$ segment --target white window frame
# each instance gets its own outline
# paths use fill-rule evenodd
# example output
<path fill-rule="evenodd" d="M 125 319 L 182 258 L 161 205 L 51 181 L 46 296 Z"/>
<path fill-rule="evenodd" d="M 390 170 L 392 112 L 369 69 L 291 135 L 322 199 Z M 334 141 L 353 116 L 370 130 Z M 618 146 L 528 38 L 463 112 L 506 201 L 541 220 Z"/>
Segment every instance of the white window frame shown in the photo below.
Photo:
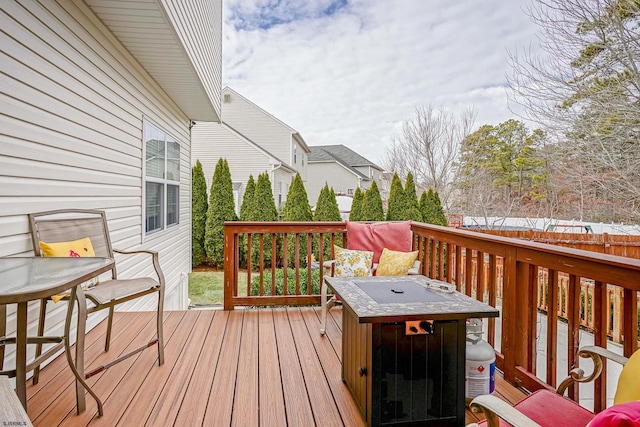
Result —
<path fill-rule="evenodd" d="M 154 236 L 179 225 L 180 223 L 180 191 L 181 193 L 180 173 L 181 163 L 180 154 L 182 146 L 181 142 L 156 124 L 146 119 L 143 119 L 143 136 L 142 145 L 143 149 L 142 166 L 142 224 L 144 236 Z M 155 130 L 160 134 L 158 140 L 164 141 L 164 161 L 162 173 L 162 177 L 147 176 L 147 148 L 148 134 L 150 130 Z M 162 185 L 162 199 L 160 203 L 160 227 L 147 231 L 147 183 L 159 184 Z M 175 143 L 178 149 L 177 168 L 177 179 L 167 178 L 167 173 L 169 164 L 168 147 L 169 143 Z M 168 197 L 169 187 L 175 187 L 177 190 L 176 205 L 176 218 L 175 222 L 168 223 L 169 199 Z"/>

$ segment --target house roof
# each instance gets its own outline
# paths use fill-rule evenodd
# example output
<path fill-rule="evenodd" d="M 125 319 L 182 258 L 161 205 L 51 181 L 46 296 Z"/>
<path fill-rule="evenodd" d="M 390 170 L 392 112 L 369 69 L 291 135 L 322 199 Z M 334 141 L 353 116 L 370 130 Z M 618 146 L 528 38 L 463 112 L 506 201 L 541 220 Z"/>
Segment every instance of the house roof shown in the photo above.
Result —
<path fill-rule="evenodd" d="M 310 147 L 311 151 L 309 155 L 309 162 L 323 162 L 338 160 L 342 163 L 351 167 L 370 166 L 383 172 L 383 168 L 375 164 L 344 145 L 324 145 L 322 146 L 314 146 Z"/>
<path fill-rule="evenodd" d="M 222 90 L 222 95 L 231 93 L 241 98 L 245 101 L 266 114 L 285 127 L 292 133 L 292 136 L 296 141 L 306 152 L 310 152 L 310 148 L 305 141 L 299 132 L 279 119 L 275 116 L 269 112 L 265 110 L 253 102 L 230 87 L 226 85 Z"/>
<path fill-rule="evenodd" d="M 213 38 L 223 36 L 212 32 L 221 30 L 221 24 L 197 22 L 203 17 L 203 10 L 196 10 L 195 4 L 185 3 L 184 10 L 177 14 L 167 1 L 159 0 L 135 0 L 121 1 L 85 0 L 86 4 L 114 36 L 188 117 L 193 120 L 220 122 L 220 76 L 212 72 L 210 63 L 212 55 L 214 63 L 221 63 L 221 53 L 215 49 L 215 43 L 209 43 L 209 39 L 205 40 L 205 47 L 200 46 L 203 41 L 193 39 L 202 36 Z M 204 18 L 212 15 L 216 18 L 216 13 L 207 8 Z M 195 34 L 189 29 L 203 27 L 201 34 Z"/>
<path fill-rule="evenodd" d="M 348 164 L 340 158 L 329 151 L 325 151 L 323 148 L 317 147 L 310 147 L 311 151 L 309 155 L 308 163 L 321 163 L 334 162 L 341 166 L 353 174 L 358 178 L 364 180 L 369 180 L 370 178 L 364 174 Z"/>

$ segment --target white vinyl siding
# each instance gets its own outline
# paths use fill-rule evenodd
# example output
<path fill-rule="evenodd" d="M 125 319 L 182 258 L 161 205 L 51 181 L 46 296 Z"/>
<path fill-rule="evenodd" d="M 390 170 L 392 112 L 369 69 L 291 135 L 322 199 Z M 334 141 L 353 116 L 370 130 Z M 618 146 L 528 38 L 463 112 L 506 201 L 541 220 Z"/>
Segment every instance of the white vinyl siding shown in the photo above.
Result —
<path fill-rule="evenodd" d="M 326 183 L 333 188 L 336 195 L 341 194 L 347 194 L 348 189 L 354 189 L 358 187 L 359 180 L 357 175 L 353 172 L 335 162 L 311 162 L 307 168 L 307 174 L 308 178 L 305 184 L 311 205 L 315 206 L 316 202 L 321 190 Z"/>
<path fill-rule="evenodd" d="M 223 104 L 223 120 L 233 128 L 240 132 L 249 139 L 277 157 L 286 161 L 292 161 L 292 133 L 290 129 L 281 122 L 246 100 L 232 93 L 231 96 L 231 102 Z"/>
<path fill-rule="evenodd" d="M 32 255 L 27 213 L 62 208 L 85 208 L 106 210 L 113 248 L 133 250 L 141 248 L 158 250 L 167 285 L 165 310 L 186 309 L 186 274 L 190 271 L 191 193 L 191 162 L 189 119 L 99 20 L 84 3 L 68 0 L 52 1 L 14 0 L 4 2 L 0 14 L 2 24 L 0 70 L 0 170 L 0 256 Z M 143 210 L 143 121 L 146 117 L 180 142 L 180 223 L 162 233 L 144 239 Z M 153 275 L 153 268 L 146 257 L 117 256 L 118 275 L 123 278 Z M 47 329 L 59 330 L 64 321 L 65 306 L 50 304 Z M 121 305 L 118 310 L 153 310 L 156 305 L 155 296 L 150 296 Z M 8 333 L 15 329 L 15 310 L 9 306 Z M 30 305 L 29 319 L 37 319 L 37 304 Z M 98 313 L 89 317 L 90 327 L 102 319 Z"/>
<path fill-rule="evenodd" d="M 241 182 L 245 187 L 250 174 L 257 180 L 259 173 L 268 172 L 272 169 L 269 157 L 255 147 L 248 144 L 233 133 L 217 123 L 199 122 L 191 129 L 192 135 L 192 166 L 200 159 L 207 184 L 207 188 L 209 191 L 216 164 L 220 158 L 225 158 L 228 162 L 233 182 Z"/>

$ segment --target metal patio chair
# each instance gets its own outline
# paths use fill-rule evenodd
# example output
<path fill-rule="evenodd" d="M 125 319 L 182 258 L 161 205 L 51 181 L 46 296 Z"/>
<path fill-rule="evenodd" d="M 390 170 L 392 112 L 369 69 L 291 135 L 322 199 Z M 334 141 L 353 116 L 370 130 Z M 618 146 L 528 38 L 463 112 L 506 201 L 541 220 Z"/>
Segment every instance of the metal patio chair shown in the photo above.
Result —
<path fill-rule="evenodd" d="M 83 374 L 88 378 L 129 357 L 153 345 L 157 345 L 159 366 L 164 363 L 163 320 L 163 307 L 165 287 L 165 279 L 159 263 L 158 253 L 150 250 L 125 251 L 112 249 L 106 216 L 103 211 L 95 210 L 65 209 L 28 214 L 35 256 L 42 256 L 40 242 L 51 243 L 72 241 L 89 237 L 96 257 L 114 258 L 114 253 L 127 255 L 140 254 L 149 254 L 158 279 L 147 277 L 128 279 L 118 279 L 115 264 L 111 271 L 111 280 L 103 280 L 84 292 L 87 299 L 94 304 L 88 308 L 87 313 L 91 313 L 104 309 L 109 309 L 105 348 L 105 352 L 109 350 L 114 312 L 116 305 L 154 293 L 158 293 L 157 322 L 157 334 L 154 339 L 132 351 L 113 360 L 90 372 Z M 41 300 L 38 335 L 42 336 L 44 332 L 47 300 Z M 33 383 L 38 383 L 39 367 L 34 370 Z M 36 349 L 36 357 L 41 354 L 42 344 L 37 344 Z"/>

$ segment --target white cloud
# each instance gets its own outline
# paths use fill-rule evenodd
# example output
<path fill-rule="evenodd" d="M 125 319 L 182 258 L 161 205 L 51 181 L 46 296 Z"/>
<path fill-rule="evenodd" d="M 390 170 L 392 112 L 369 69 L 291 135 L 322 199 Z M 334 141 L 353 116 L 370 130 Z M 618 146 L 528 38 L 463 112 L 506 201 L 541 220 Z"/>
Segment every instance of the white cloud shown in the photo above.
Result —
<path fill-rule="evenodd" d="M 393 2 L 378 0 L 337 1 L 323 0 L 310 1 L 228 0 L 225 4 L 225 17 L 223 53 L 223 82 L 300 132 L 309 145 L 345 144 L 376 163 L 380 161 L 388 144 L 396 134 L 402 122 L 411 118 L 416 107 L 430 105 L 457 113 L 474 106 L 478 113 L 478 124 L 497 124 L 515 116 L 508 108 L 506 91 L 507 51 L 535 44 L 535 28 L 521 8 L 531 0 L 457 0 L 397 0 Z"/>

